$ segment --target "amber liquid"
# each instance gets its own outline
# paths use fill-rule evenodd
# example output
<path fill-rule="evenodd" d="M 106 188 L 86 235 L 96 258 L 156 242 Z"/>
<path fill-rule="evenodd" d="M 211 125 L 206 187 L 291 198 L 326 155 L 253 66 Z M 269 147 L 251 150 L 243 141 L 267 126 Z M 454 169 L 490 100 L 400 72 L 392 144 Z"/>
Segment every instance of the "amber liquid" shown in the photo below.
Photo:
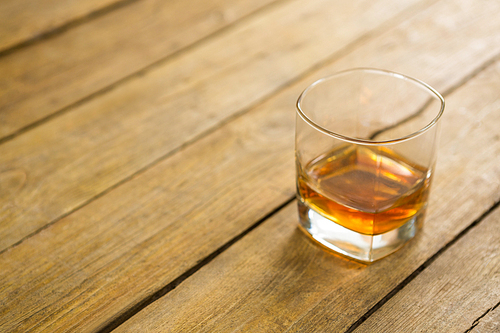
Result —
<path fill-rule="evenodd" d="M 356 232 L 369 235 L 377 235 L 400 227 L 425 208 L 429 190 L 430 179 L 427 175 L 427 170 L 408 161 L 391 150 L 384 147 L 371 147 L 348 145 L 334 150 L 315 159 L 303 168 L 298 167 L 298 192 L 303 203 L 330 220 Z"/>

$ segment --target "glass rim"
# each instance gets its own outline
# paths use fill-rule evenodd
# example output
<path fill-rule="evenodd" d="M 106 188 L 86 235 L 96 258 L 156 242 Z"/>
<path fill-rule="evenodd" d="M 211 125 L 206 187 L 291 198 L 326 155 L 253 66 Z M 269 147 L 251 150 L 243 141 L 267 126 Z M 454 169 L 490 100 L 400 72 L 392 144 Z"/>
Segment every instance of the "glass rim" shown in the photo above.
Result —
<path fill-rule="evenodd" d="M 297 112 L 304 121 L 317 130 L 327 135 L 347 142 L 365 145 L 372 145 L 393 144 L 409 140 L 422 134 L 437 124 L 444 111 L 445 105 L 445 100 L 439 92 L 424 82 L 406 75 L 387 70 L 364 67 L 359 67 L 341 71 L 317 80 L 311 84 L 300 94 L 296 104 Z M 434 95 L 441 103 L 440 109 L 436 116 L 425 126 L 420 129 L 405 136 L 399 138 L 388 140 L 375 140 L 355 138 L 336 133 L 325 128 L 319 125 L 307 116 L 303 110 L 301 102 L 309 91 L 317 85 L 341 75 L 346 74 L 352 72 L 370 72 L 390 76 L 412 82 L 415 84 L 424 88 Z"/>

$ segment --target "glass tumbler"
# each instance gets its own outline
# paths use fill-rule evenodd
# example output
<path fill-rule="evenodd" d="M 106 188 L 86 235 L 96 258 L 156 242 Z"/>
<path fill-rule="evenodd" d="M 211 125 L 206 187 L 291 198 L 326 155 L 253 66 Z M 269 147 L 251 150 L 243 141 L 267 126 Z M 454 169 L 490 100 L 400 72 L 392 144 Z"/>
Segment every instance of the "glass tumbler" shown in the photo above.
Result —
<path fill-rule="evenodd" d="M 436 149 L 439 132 L 439 120 L 444 110 L 444 99 L 436 90 L 421 81 L 399 74 L 383 70 L 360 68 L 341 72 L 315 82 L 302 93 L 297 102 L 296 133 L 296 158 L 298 206 L 300 225 L 315 241 L 343 255 L 365 262 L 372 262 L 394 252 L 414 236 L 421 226 L 427 204 L 436 157 Z"/>

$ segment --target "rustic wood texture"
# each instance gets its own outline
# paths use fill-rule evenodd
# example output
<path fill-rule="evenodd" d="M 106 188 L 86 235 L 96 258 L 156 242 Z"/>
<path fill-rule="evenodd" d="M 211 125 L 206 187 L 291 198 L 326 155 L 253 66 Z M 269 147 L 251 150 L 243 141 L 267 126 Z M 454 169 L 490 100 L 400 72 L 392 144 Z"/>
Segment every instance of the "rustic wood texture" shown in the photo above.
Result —
<path fill-rule="evenodd" d="M 0 273 L 1 297 L 5 305 L 0 311 L 5 329 L 72 330 L 93 331 L 171 281 L 207 255 L 260 219 L 279 202 L 283 202 L 293 194 L 293 104 L 300 90 L 314 77 L 335 69 L 346 60 L 341 60 L 294 85 L 253 111 L 229 123 L 195 144 L 180 151 L 154 167 L 1 255 L 0 264 L 5 269 Z M 490 158 L 499 144 L 490 145 L 496 132 L 477 128 L 472 121 L 464 129 L 462 122 L 470 117 L 470 113 L 456 114 L 450 112 L 446 122 L 454 124 L 443 129 L 445 149 L 440 162 L 448 170 L 437 177 L 433 203 L 440 209 L 432 211 L 430 223 L 432 232 L 428 229 L 405 250 L 392 256 L 400 261 L 367 267 L 360 283 L 380 282 L 381 288 L 357 298 L 366 307 L 356 310 L 358 314 L 426 259 L 488 207 L 498 192 L 498 184 L 490 181 L 498 176 L 497 163 Z M 380 38 L 390 38 L 391 34 L 402 35 L 401 29 L 416 30 L 419 24 L 428 26 L 430 35 L 440 31 L 429 25 L 429 17 L 450 11 L 450 2 L 443 2 L 440 7 L 430 9 Z M 455 72 L 467 73 L 462 65 L 448 72 L 421 69 L 421 76 L 431 75 L 436 82 L 448 82 L 440 88 L 450 87 L 464 78 Z M 491 104 L 491 97 L 476 94 L 472 97 L 460 91 L 457 95 L 469 98 L 473 112 Z M 316 310 L 327 318 L 335 300 L 326 298 Z M 368 53 L 362 45 L 345 58 L 361 53 L 368 56 L 387 57 L 385 61 L 391 61 L 390 54 Z M 294 230 L 296 221 L 295 208 L 289 208 L 285 223 Z M 491 113 L 483 112 L 484 122 L 489 126 L 498 126 L 498 119 L 491 119 Z M 388 280 L 382 280 L 381 275 L 389 267 L 399 267 Z M 343 325 L 355 319 L 346 311 Z M 407 55 L 400 62 L 407 58 L 409 71 L 415 60 Z M 467 45 L 467 40 L 462 36 L 456 47 Z M 473 184 L 474 188 L 467 193 L 459 191 Z M 414 260 L 409 262 L 405 256 L 410 250 Z M 495 11 L 483 5 L 484 10 L 495 16 Z M 462 9 L 454 11 L 458 18 L 463 18 Z M 492 173 L 489 182 L 481 176 L 485 174 Z M 442 55 L 444 61 L 450 57 L 451 53 Z M 456 198 L 450 198 L 450 193 L 458 193 Z M 463 140 L 472 135 L 476 140 Z M 474 58 L 481 55 L 472 53 Z"/>
<path fill-rule="evenodd" d="M 500 167 L 498 161 L 500 142 L 497 129 L 500 124 L 500 115 L 497 111 L 500 101 L 498 90 L 500 86 L 500 63 L 496 63 L 463 86 L 448 97 L 448 108 L 443 119 L 443 135 L 437 172 L 425 226 L 420 234 L 400 251 L 385 259 L 368 266 L 357 264 L 330 254 L 311 243 L 297 228 L 296 206 L 292 204 L 249 234 L 166 295 L 120 326 L 116 332 L 134 332 L 139 328 L 144 332 L 179 331 L 221 332 L 234 331 L 343 332 L 424 262 L 462 231 L 500 198 Z"/>
<path fill-rule="evenodd" d="M 293 194 L 275 182 L 285 173 L 275 168 L 272 174 L 265 175 L 270 160 L 258 162 L 261 166 L 250 172 L 239 167 L 259 160 L 263 150 L 270 154 L 268 144 L 260 133 L 267 127 L 271 138 L 277 135 L 283 143 L 276 146 L 275 156 L 284 145 L 288 146 L 294 141 L 282 132 L 278 125 L 283 121 L 273 117 L 272 124 L 265 123 L 261 126 L 240 129 L 234 128 L 218 131 L 216 142 L 212 141 L 197 148 L 194 159 L 185 160 L 185 155 L 169 157 L 168 171 L 157 167 L 146 185 L 142 176 L 136 181 L 127 183 L 103 197 L 100 208 L 92 205 L 71 215 L 23 244 L 4 253 L 5 266 L 16 279 L 3 280 L 4 291 L 12 296 L 19 292 L 25 300 L 32 299 L 28 303 L 20 304 L 12 310 L 6 297 L 5 307 L 1 310 L 5 325 L 22 329 L 54 330 L 78 327 L 79 331 L 94 330 L 173 279 L 216 248 L 266 214 L 271 201 L 255 202 L 246 198 L 258 187 L 262 196 L 283 202 Z M 137 249 L 142 255 L 158 251 L 152 256 L 164 259 L 157 276 L 147 269 L 130 266 L 138 278 L 138 289 L 125 287 L 131 276 L 121 267 L 137 257 L 134 253 Z M 97 139 L 82 122 L 72 122 L 62 117 L 53 120 L 47 125 L 60 122 L 66 126 L 81 125 L 73 139 L 73 146 Z M 17 138 L 21 140 L 32 135 L 39 140 L 52 139 L 54 143 L 62 141 L 61 133 L 38 128 Z M 46 154 L 56 161 L 69 154 L 80 157 L 64 169 L 71 170 L 93 154 L 85 158 L 71 150 Z M 126 291 L 124 295 L 110 297 L 108 287 L 96 285 L 111 280 L 112 289 L 119 293 Z M 88 272 L 66 275 L 63 270 L 79 266 Z M 21 276 L 29 280 L 21 289 L 14 287 Z M 109 123 L 101 124 L 98 134 L 105 135 L 109 130 Z M 272 159 L 272 164 L 284 164 L 281 158 L 290 159 L 287 154 Z M 186 219 L 192 219 L 194 227 L 179 227 Z M 223 224 L 225 230 L 214 234 L 214 225 Z M 193 249 L 186 241 L 186 236 L 199 244 Z M 287 122 L 287 133 L 293 135 L 293 122 Z M 22 147 L 31 147 L 37 140 L 29 140 Z M 98 271 L 109 276 L 103 279 L 93 274 Z M 118 254 L 123 245 L 132 252 Z M 274 22 L 282 12 L 278 11 L 269 22 Z M 245 132 L 255 139 L 246 143 Z M 235 154 L 243 148 L 252 154 Z M 52 146 L 46 140 L 39 148 Z M 41 248 L 31 248 L 33 239 Z M 233 182 L 244 186 L 233 190 Z M 119 191 L 121 198 L 108 195 Z M 35 259 L 34 253 L 40 253 L 44 258 Z M 88 165 L 82 175 L 93 169 Z M 292 182 L 293 176 L 291 172 L 287 178 Z M 164 134 L 164 126 L 157 130 Z M 58 284 L 58 293 L 52 292 Z M 102 253 L 115 253 L 111 257 Z M 115 120 L 124 114 L 117 113 Z M 143 144 L 141 151 L 148 151 Z M 104 163 L 98 157 L 97 164 Z M 25 254 L 27 261 L 20 260 Z M 228 133 L 239 133 L 228 137 Z M 206 214 L 213 211 L 213 217 Z M 52 183 L 47 178 L 44 183 Z"/>
<path fill-rule="evenodd" d="M 0 2 L 0 52 L 17 45 L 24 43 L 28 40 L 33 39 L 68 24 L 73 21 L 81 19 L 89 14 L 97 12 L 114 4 L 116 5 L 122 2 L 132 2 L 121 0 L 91 0 L 79 1 L 57 0 L 4 0 Z"/>
<path fill-rule="evenodd" d="M 192 49 L 144 74 L 135 78 L 55 119 L 0 146 L 0 161 L 11 188 L 0 206 L 0 215 L 5 222 L 0 225 L 0 251 L 49 223 L 85 204 L 104 191 L 194 139 L 229 117 L 245 111 L 284 86 L 322 60 L 326 59 L 387 20 L 389 14 L 398 15 L 412 2 L 406 2 L 404 7 L 394 0 L 366 1 L 366 6 L 360 8 L 357 3 L 346 4 L 320 0 L 311 1 L 301 0 L 284 3 L 266 12 L 264 16 L 256 16 L 221 34 L 216 39 Z M 332 21 L 331 16 L 342 10 L 351 14 Z M 475 64 L 484 59 L 480 54 L 474 54 Z M 490 44 L 491 34 L 484 34 L 484 42 Z M 451 55 L 457 50 L 458 44 L 446 54 Z M 390 7 L 391 11 L 374 9 Z M 369 7 L 375 10 L 360 11 Z"/>
<path fill-rule="evenodd" d="M 20 60 L 16 63 L 10 55 L 0 58 L 1 93 L 12 105 L 2 109 L 0 116 L 10 120 L 6 136 L 35 121 L 35 127 L 0 141 L 0 331 L 94 332 L 103 328 L 149 298 L 184 282 L 122 325 L 119 330 L 186 331 L 218 331 L 239 329 L 245 331 L 343 331 L 395 287 L 500 199 L 499 72 L 499 1 L 446 0 L 354 2 L 283 0 L 275 2 L 200 2 L 196 8 L 185 7 L 180 0 L 162 3 L 145 0 L 130 4 L 84 24 L 15 52 Z M 353 66 L 372 66 L 396 70 L 422 79 L 447 94 L 448 105 L 443 124 L 440 157 L 426 225 L 421 234 L 399 252 L 371 266 L 359 265 L 321 250 L 298 231 L 295 202 L 242 238 L 238 238 L 294 196 L 293 140 L 295 99 L 303 88 L 317 78 Z M 167 37 L 158 30 L 174 12 L 181 18 Z M 495 325 L 496 308 L 492 308 L 472 330 L 479 330 L 481 324 Z M 239 19 L 237 23 L 178 53 L 182 48 Z M 207 265 L 207 260 L 235 238 L 237 242 Z M 147 61 L 175 54 L 137 73 Z M 71 104 L 70 108 L 43 122 L 36 121 Z M 156 33 L 165 38 L 165 47 L 154 37 L 136 40 Z M 15 63 L 17 69 L 5 66 L 4 61 Z M 232 16 L 230 9 L 237 7 L 239 15 Z M 204 264 L 200 271 L 183 279 Z"/>
<path fill-rule="evenodd" d="M 500 332 L 500 301 L 490 310 L 486 312 L 484 316 L 477 319 L 471 326 L 470 331 L 466 331 L 465 333 L 479 333 Z"/>
<path fill-rule="evenodd" d="M 357 329 L 354 333 L 373 332 L 465 332 L 475 324 L 478 325 L 482 320 L 477 320 L 500 301 L 500 254 L 498 245 L 500 241 L 500 208 L 497 208 L 494 212 L 444 253 L 409 284 Z M 491 321 L 491 325 L 496 325 L 497 329 L 486 330 L 483 332 L 498 332 L 499 324 L 497 312 L 496 322 Z M 482 327 L 486 326 L 488 320 L 484 319 Z M 495 318 L 494 311 L 490 318 Z M 476 327 L 478 333 L 481 327 Z"/>
<path fill-rule="evenodd" d="M 231 113 L 243 111 L 265 95 L 265 87 L 271 92 L 294 74 L 286 68 L 276 75 L 260 75 L 259 69 L 276 74 L 283 57 L 275 60 L 250 58 L 252 66 L 236 66 L 230 72 L 223 66 L 237 56 L 225 57 L 229 49 L 223 45 L 233 45 L 249 38 L 237 30 L 221 43 L 201 48 L 191 57 L 186 56 L 166 64 L 146 77 L 142 77 L 82 106 L 70 113 L 0 147 L 0 161 L 5 171 L 10 195 L 3 200 L 1 215 L 6 222 L 0 226 L 0 249 L 15 243 L 44 225 L 70 212 L 110 187 L 206 130 Z M 497 15 L 494 4 L 490 7 L 480 4 L 473 6 L 466 2 L 461 8 L 453 4 L 429 9 L 427 13 L 436 10 L 436 25 L 427 30 L 427 35 L 420 33 L 419 39 L 409 38 L 407 30 L 419 31 L 428 24 L 427 14 L 422 14 L 413 26 L 401 28 L 380 38 L 342 60 L 332 71 L 354 66 L 370 65 L 378 67 L 393 67 L 397 70 L 420 77 L 441 89 L 446 89 L 460 80 L 460 69 L 471 71 L 498 50 L 497 20 L 484 18 L 486 14 Z M 401 49 L 417 53 L 417 49 L 428 50 L 425 55 L 411 59 L 414 66 L 404 66 L 399 59 L 404 58 Z M 466 33 L 457 35 L 454 29 L 443 25 L 437 20 L 447 12 Z M 293 66 L 305 68 L 312 51 L 308 48 L 295 56 L 303 61 L 295 61 Z M 236 80 L 239 84 L 230 99 L 222 98 L 217 92 L 234 86 Z M 220 56 L 208 66 L 200 67 L 208 53 Z M 250 23 L 257 35 L 266 28 L 259 20 Z M 326 40 L 333 41 L 332 36 L 328 34 L 311 45 L 325 45 Z M 184 83 L 194 73 L 205 80 Z M 278 20 L 282 12 L 278 10 L 272 18 Z M 334 52 L 338 45 L 345 45 L 340 40 L 335 43 Z M 236 54 L 246 54 L 247 47 Z M 264 48 L 277 42 L 272 39 Z M 216 68 L 226 74 L 222 78 Z M 193 71 L 179 71 L 186 68 L 193 68 Z M 491 26 L 484 26 L 483 22 L 491 22 Z M 169 92 L 165 91 L 164 86 L 170 86 Z M 290 12 L 300 12 L 293 7 Z M 437 66 L 441 61 L 447 66 Z M 48 194 L 52 200 L 46 200 Z"/>
<path fill-rule="evenodd" d="M 135 2 L 104 15 L 40 43 L 35 44 L 0 58 L 0 85 L 2 92 L 0 96 L 0 137 L 8 136 L 33 123 L 68 107 L 92 94 L 100 92 L 113 84 L 207 36 L 268 4 L 274 0 L 211 0 L 175 0 L 171 1 L 145 0 Z"/>
<path fill-rule="evenodd" d="M 30 41 L 76 21 L 82 20 L 87 16 L 117 7 L 122 3 L 128 3 L 135 0 L 93 0 L 79 1 L 57 0 L 4 0 L 0 2 L 0 52 L 4 52 L 8 49 Z"/>

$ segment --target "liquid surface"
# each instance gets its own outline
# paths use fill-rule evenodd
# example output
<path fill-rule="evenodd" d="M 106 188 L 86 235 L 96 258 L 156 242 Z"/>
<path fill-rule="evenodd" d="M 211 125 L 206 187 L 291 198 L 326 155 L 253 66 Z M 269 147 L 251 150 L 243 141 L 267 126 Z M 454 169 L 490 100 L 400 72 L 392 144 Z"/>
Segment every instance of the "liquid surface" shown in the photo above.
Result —
<path fill-rule="evenodd" d="M 372 235 L 380 234 L 397 228 L 405 223 L 422 209 L 425 205 L 427 200 L 430 180 L 427 176 L 427 170 L 409 162 L 386 147 L 369 147 L 349 145 L 334 150 L 313 160 L 303 169 L 299 168 L 298 191 L 302 201 L 311 208 L 327 218 L 349 229 L 363 234 Z"/>

